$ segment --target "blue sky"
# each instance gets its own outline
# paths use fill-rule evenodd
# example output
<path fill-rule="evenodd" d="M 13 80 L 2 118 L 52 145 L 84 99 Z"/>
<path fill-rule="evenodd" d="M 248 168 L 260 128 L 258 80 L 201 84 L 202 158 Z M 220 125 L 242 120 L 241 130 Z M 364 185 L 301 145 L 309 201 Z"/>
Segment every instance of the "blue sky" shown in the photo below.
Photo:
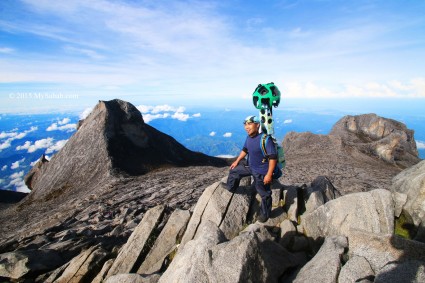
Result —
<path fill-rule="evenodd" d="M 74 0 L 66 1 L 40 0 L 1 0 L 0 5 L 0 113 L 81 110 L 95 105 L 97 101 L 119 98 L 138 104 L 211 105 L 216 104 L 247 104 L 257 83 L 275 82 L 282 92 L 284 99 L 301 99 L 357 97 L 361 99 L 378 98 L 415 99 L 415 105 L 425 103 L 425 0 L 397 1 L 328 1 L 324 0 L 310 1 L 134 1 Z"/>

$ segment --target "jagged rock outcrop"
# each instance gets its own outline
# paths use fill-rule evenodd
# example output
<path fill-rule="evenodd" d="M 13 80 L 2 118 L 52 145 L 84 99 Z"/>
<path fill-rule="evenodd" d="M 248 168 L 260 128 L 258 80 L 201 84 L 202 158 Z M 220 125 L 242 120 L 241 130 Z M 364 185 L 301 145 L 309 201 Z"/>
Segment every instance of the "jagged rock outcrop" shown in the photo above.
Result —
<path fill-rule="evenodd" d="M 338 277 L 340 272 L 341 266 L 341 257 L 348 246 L 348 243 L 346 238 L 342 236 L 334 236 L 330 237 L 327 237 L 324 242 L 320 249 L 313 259 L 306 264 L 300 271 L 293 283 L 314 282 L 320 283 L 325 282 L 338 282 Z"/>
<path fill-rule="evenodd" d="M 350 194 L 330 201 L 311 212 L 301 215 L 301 222 L 303 229 L 305 235 L 314 239 L 321 237 L 336 235 L 341 235 L 348 236 L 354 228 L 372 233 L 392 233 L 394 230 L 394 206 L 391 192 L 381 189 L 368 192 Z"/>
<path fill-rule="evenodd" d="M 306 132 L 302 133 L 290 132 L 286 135 L 283 142 L 287 163 L 284 175 L 281 179 L 284 185 L 290 185 L 308 183 L 318 176 L 327 176 L 334 186 L 338 188 L 343 195 L 354 192 L 369 191 L 375 189 L 388 189 L 391 185 L 391 178 L 398 174 L 404 169 L 419 162 L 418 154 L 412 130 L 407 129 L 405 125 L 396 121 L 380 117 L 373 114 L 354 116 L 345 116 L 336 123 L 329 135 L 319 135 Z"/>
<path fill-rule="evenodd" d="M 420 227 L 416 238 L 419 240 L 425 241 L 425 168 L 425 161 L 423 161 L 405 170 L 392 179 L 392 183 L 391 190 L 393 193 L 397 205 L 400 209 L 398 213 L 399 215 L 403 212 L 411 218 L 415 226 Z"/>
<path fill-rule="evenodd" d="M 41 157 L 32 168 L 26 175 L 24 178 L 24 181 L 27 187 L 28 187 L 31 191 L 33 187 L 32 182 L 37 182 L 37 178 L 41 176 L 41 175 L 40 171 L 44 164 L 48 163 L 49 162 L 46 158 L 44 153 Z"/>
<path fill-rule="evenodd" d="M 367 154 L 372 154 L 389 163 L 397 165 L 404 169 L 419 161 L 418 154 L 414 137 L 414 131 L 407 128 L 403 123 L 390 119 L 380 117 L 375 114 L 366 114 L 355 116 L 346 116 L 339 120 L 332 128 L 330 135 L 341 137 L 345 144 L 354 146 Z"/>
<path fill-rule="evenodd" d="M 340 274 L 339 272 L 338 282 L 341 283 L 361 282 L 365 283 L 369 282 L 373 282 L 374 274 L 375 274 L 371 267 L 369 262 L 363 257 L 359 256 L 351 256 L 350 258 L 344 265 L 341 269 Z"/>
<path fill-rule="evenodd" d="M 37 170 L 31 172 L 26 178 L 34 192 L 28 196 L 28 201 L 43 200 L 48 200 L 59 196 L 63 197 L 79 190 L 80 197 L 83 189 L 88 194 L 93 192 L 99 185 L 105 186 L 109 183 L 119 174 L 140 175 L 161 167 L 178 166 L 203 165 L 223 166 L 227 163 L 223 160 L 188 150 L 173 138 L 158 131 L 144 122 L 141 112 L 130 103 L 117 99 L 109 101 L 100 101 L 86 119 L 80 125 L 77 132 L 70 138 L 62 149 L 47 163 L 41 160 L 37 165 Z M 89 191 L 83 188 L 92 188 Z"/>
<path fill-rule="evenodd" d="M 88 249 L 77 256 L 68 263 L 61 276 L 56 279 L 49 277 L 52 282 L 61 283 L 67 283 L 88 282 L 93 276 L 99 272 L 104 260 L 109 253 L 102 248 L 97 246 L 93 246 Z"/>

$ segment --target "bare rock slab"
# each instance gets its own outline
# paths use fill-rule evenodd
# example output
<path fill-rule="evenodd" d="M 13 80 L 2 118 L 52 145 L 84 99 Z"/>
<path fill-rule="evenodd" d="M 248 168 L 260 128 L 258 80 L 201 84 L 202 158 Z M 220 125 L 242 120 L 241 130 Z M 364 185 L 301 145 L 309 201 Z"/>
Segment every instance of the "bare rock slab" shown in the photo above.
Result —
<path fill-rule="evenodd" d="M 414 224 L 418 226 L 421 223 L 425 223 L 425 161 L 421 161 L 421 162 L 403 171 L 393 178 L 392 183 L 391 190 L 394 194 L 397 202 L 397 206 L 402 208 L 412 217 Z M 406 198 L 400 197 L 400 194 L 403 194 L 407 196 Z"/>
<path fill-rule="evenodd" d="M 340 236 L 334 236 L 326 238 L 324 243 L 316 255 L 301 269 L 293 283 L 302 283 L 307 282 L 316 283 L 336 283 L 338 279 L 338 275 L 341 269 L 341 256 L 344 252 L 344 248 L 348 247 L 348 242 L 346 237 Z"/>
<path fill-rule="evenodd" d="M 373 282 L 373 278 L 376 276 L 372 269 L 368 261 L 363 257 L 357 256 L 353 256 L 355 257 L 350 258 L 346 263 L 341 269 L 338 279 L 338 283 L 343 283 L 362 282 L 364 283 L 369 282 Z"/>
<path fill-rule="evenodd" d="M 165 208 L 162 204 L 147 211 L 144 216 L 142 220 L 131 235 L 126 243 L 118 255 L 112 266 L 109 271 L 107 277 L 117 274 L 124 273 L 129 273 L 133 272 L 140 267 L 135 265 L 137 265 L 139 258 L 143 250 L 149 239 L 151 234 L 158 224 L 164 212 Z"/>
<path fill-rule="evenodd" d="M 394 205 L 391 192 L 383 189 L 379 189 L 368 192 L 356 193 L 343 196 L 339 198 L 330 201 L 310 213 L 301 215 L 301 223 L 303 227 L 305 235 L 314 239 L 322 237 L 337 235 L 343 235 L 348 236 L 351 230 L 355 229 L 373 233 L 383 233 L 385 234 L 392 233 L 394 229 Z"/>
<path fill-rule="evenodd" d="M 94 278 L 96 274 L 101 268 L 104 260 L 108 254 L 104 249 L 94 246 L 83 252 L 79 255 L 72 259 L 68 266 L 64 271 L 62 275 L 54 282 L 59 283 L 73 283 L 86 282 L 90 281 Z"/>
<path fill-rule="evenodd" d="M 384 234 L 377 234 L 367 233 L 360 231 L 353 231 L 349 238 L 349 256 L 360 256 L 365 258 L 370 264 L 376 275 L 383 267 L 392 262 L 401 262 L 413 260 L 423 262 L 425 265 L 425 244 L 417 241 L 409 240 L 390 234 L 382 235 Z"/>
<path fill-rule="evenodd" d="M 269 240 L 267 236 L 257 232 L 244 232 L 230 241 L 217 245 L 205 254 L 207 258 L 205 268 L 208 278 L 208 282 L 226 282 L 230 283 L 237 282 L 278 282 L 279 277 L 289 268 L 297 265 L 293 255 L 276 243 Z"/>
<path fill-rule="evenodd" d="M 185 229 L 190 217 L 189 211 L 185 210 L 176 209 L 171 215 L 167 222 L 165 226 L 158 237 L 146 258 L 136 273 L 141 274 L 150 274 L 158 272 L 160 270 L 165 258 L 172 252 L 176 249 L 179 242 Z"/>
<path fill-rule="evenodd" d="M 166 271 L 164 272 L 159 281 L 161 283 L 186 282 L 209 282 L 208 277 L 205 271 L 205 266 L 207 258 L 205 255 L 209 249 L 226 240 L 225 236 L 213 221 L 206 221 L 194 239 L 189 241 L 179 249 L 175 257 Z"/>

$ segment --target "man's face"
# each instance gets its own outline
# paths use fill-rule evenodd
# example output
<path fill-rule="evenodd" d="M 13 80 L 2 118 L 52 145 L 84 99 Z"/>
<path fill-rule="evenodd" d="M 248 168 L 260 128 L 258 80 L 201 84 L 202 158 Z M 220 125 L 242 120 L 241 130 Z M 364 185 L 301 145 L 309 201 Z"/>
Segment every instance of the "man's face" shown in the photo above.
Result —
<path fill-rule="evenodd" d="M 244 125 L 245 130 L 249 136 L 256 136 L 254 135 L 258 134 L 260 125 L 259 123 L 247 122 Z"/>

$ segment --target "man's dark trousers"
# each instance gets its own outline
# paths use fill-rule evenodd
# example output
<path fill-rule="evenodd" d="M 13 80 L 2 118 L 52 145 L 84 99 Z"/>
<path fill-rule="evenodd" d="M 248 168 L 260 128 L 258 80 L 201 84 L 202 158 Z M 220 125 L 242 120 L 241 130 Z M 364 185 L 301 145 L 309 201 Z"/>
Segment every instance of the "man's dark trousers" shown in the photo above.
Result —
<path fill-rule="evenodd" d="M 231 192 L 235 192 L 238 187 L 239 187 L 240 181 L 243 177 L 252 176 L 254 177 L 255 188 L 257 192 L 261 197 L 262 201 L 261 202 L 261 213 L 267 218 L 269 218 L 271 213 L 272 205 L 271 191 L 270 184 L 265 185 L 263 181 L 265 176 L 250 170 L 250 168 L 245 161 L 241 161 L 235 168 L 230 170 L 229 175 L 227 181 L 227 186 Z"/>

